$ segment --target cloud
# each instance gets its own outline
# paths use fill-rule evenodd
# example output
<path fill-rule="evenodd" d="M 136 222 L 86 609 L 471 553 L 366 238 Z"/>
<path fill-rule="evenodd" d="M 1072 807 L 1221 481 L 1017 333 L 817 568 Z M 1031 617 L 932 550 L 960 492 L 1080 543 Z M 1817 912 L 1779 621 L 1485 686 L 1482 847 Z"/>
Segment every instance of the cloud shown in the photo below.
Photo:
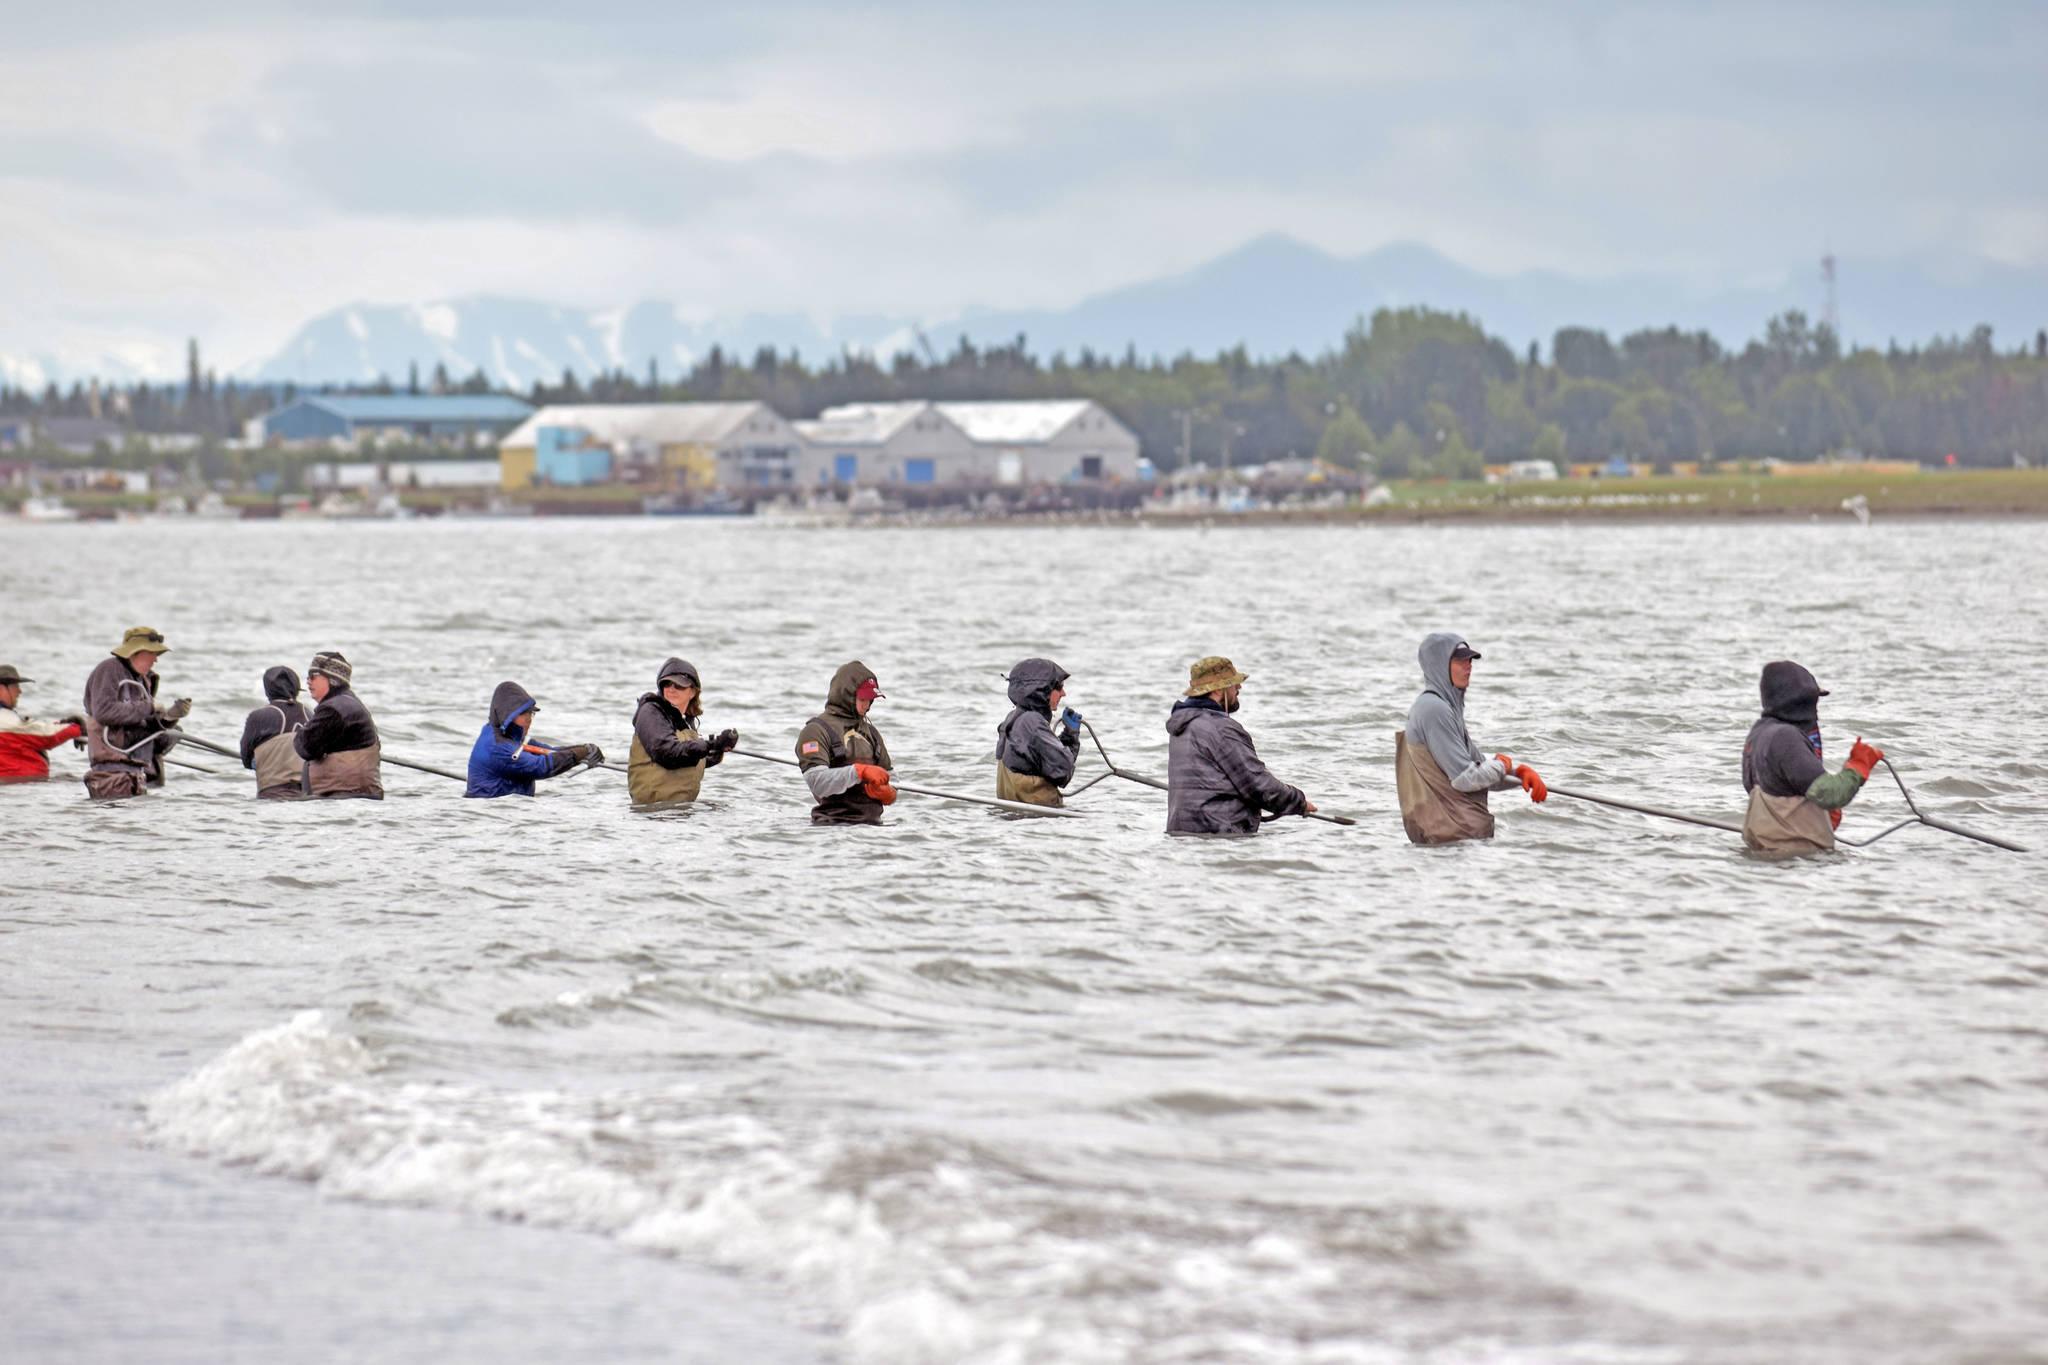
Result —
<path fill-rule="evenodd" d="M 45 6 L 14 30 L 0 64 L 0 352 L 85 352 L 131 344 L 173 355 L 188 332 L 231 361 L 255 358 L 305 316 L 356 299 L 413 303 L 481 291 L 604 305 L 669 296 L 691 312 L 954 314 L 969 305 L 1046 306 L 1200 261 L 1264 231 L 1283 230 L 1343 253 L 1414 238 L 1488 271 L 1547 268 L 1590 274 L 1679 269 L 1705 280 L 1748 279 L 1818 253 L 1973 257 L 2048 268 L 2047 102 L 2048 13 L 2033 5 L 1586 5 L 1555 13 L 1514 5 L 1043 5 L 1016 11 L 917 5 L 877 16 L 827 5 L 710 11 L 623 0 L 599 24 L 540 3 L 431 0 L 351 12 L 215 4 L 170 22 L 149 5 L 83 15 Z"/>

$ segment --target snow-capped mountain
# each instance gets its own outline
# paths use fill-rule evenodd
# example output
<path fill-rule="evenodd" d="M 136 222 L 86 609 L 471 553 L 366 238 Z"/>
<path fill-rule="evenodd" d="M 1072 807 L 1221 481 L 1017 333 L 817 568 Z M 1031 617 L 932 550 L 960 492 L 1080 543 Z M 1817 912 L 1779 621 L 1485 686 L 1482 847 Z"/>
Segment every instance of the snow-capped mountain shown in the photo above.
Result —
<path fill-rule="evenodd" d="M 651 360 L 661 374 L 674 378 L 718 346 L 744 364 L 761 345 L 785 353 L 793 347 L 812 360 L 849 348 L 889 354 L 913 343 L 908 326 L 872 318 L 847 318 L 829 328 L 802 317 L 753 316 L 736 322 L 688 321 L 670 304 L 650 301 L 619 309 L 579 309 L 516 298 L 477 297 L 422 305 L 355 305 L 325 313 L 303 326 L 278 353 L 255 369 L 252 378 L 307 383 L 374 381 L 381 376 L 402 383 L 415 363 L 426 378 L 438 363 L 457 381 L 480 369 L 496 386 L 522 390 L 537 380 L 558 381 L 566 369 L 582 378 L 620 368 L 643 376 Z"/>
<path fill-rule="evenodd" d="M 1469 314 L 1520 352 L 1532 341 L 1545 347 L 1560 326 L 1592 326 L 1618 336 L 1645 327 L 1705 328 L 1731 347 L 1760 336 L 1768 319 L 1792 307 L 1819 319 L 1825 304 L 1818 262 L 1787 270 L 1773 283 L 1709 290 L 1674 277 L 1647 275 L 1583 280 L 1550 272 L 1490 275 L 1465 268 L 1421 245 L 1395 245 L 1345 259 L 1282 235 L 1265 236 L 1194 269 L 1097 295 L 1064 309 L 972 310 L 957 318 L 924 323 L 926 341 L 942 355 L 966 337 L 978 345 L 1006 344 L 1022 333 L 1035 354 L 1138 351 L 1142 356 L 1207 355 L 1242 343 L 1253 355 L 1315 354 L 1340 344 L 1345 328 L 1381 307 L 1422 305 Z M 678 376 L 717 346 L 740 364 L 765 345 L 816 362 L 849 349 L 886 358 L 918 348 L 917 319 L 860 315 L 824 321 L 797 314 L 694 319 L 666 301 L 592 310 L 518 298 L 482 296 L 422 304 L 355 304 L 314 317 L 269 359 L 237 371 L 238 379 L 308 384 L 404 381 L 416 363 L 424 381 L 440 363 L 457 381 L 480 369 L 495 386 L 512 389 L 619 368 L 643 376 L 651 360 L 664 377 Z M 1840 305 L 1846 338 L 1863 345 L 1916 345 L 1989 323 L 2000 346 L 2031 344 L 2048 321 L 2048 272 L 1979 261 L 1848 261 L 1840 263 Z M 183 365 L 182 339 L 173 347 L 141 345 L 101 358 L 0 355 L 0 380 L 28 388 L 93 375 L 108 380 L 178 377 Z"/>
<path fill-rule="evenodd" d="M 1644 327 L 1706 329 L 1734 348 L 1762 334 L 1767 319 L 1794 307 L 1819 320 L 1825 303 L 1818 265 L 1789 271 L 1775 284 L 1709 291 L 1662 275 L 1583 280 L 1546 271 L 1495 277 L 1468 269 L 1420 245 L 1397 245 L 1345 259 L 1277 234 L 1264 237 L 1190 271 L 1094 296 L 1062 310 L 973 310 L 957 319 L 924 324 L 926 339 L 942 355 L 966 337 L 978 345 L 1006 344 L 1022 333 L 1038 356 L 1089 349 L 1114 356 L 1133 345 L 1141 355 L 1209 354 L 1242 344 L 1254 355 L 1317 354 L 1339 344 L 1347 326 L 1382 307 L 1421 306 L 1468 313 L 1520 351 L 1533 341 L 1545 348 L 1560 326 L 1592 326 L 1618 336 Z M 573 369 L 580 377 L 619 366 L 641 375 L 651 358 L 665 376 L 685 371 L 715 345 L 742 364 L 764 345 L 814 361 L 851 349 L 886 358 L 917 347 L 917 321 L 907 317 L 847 317 L 827 324 L 796 314 L 689 321 L 667 303 L 645 302 L 624 309 L 580 310 L 520 299 L 474 298 L 420 306 L 353 306 L 315 318 L 254 375 L 260 379 L 314 382 L 403 380 L 415 360 L 425 377 L 439 361 L 458 379 L 481 367 L 495 384 L 518 389 Z M 2048 321 L 2048 273 L 1979 262 L 1951 265 L 1846 261 L 1839 270 L 1844 333 L 1860 345 L 1919 344 L 1989 323 L 2001 345 L 2028 344 Z"/>

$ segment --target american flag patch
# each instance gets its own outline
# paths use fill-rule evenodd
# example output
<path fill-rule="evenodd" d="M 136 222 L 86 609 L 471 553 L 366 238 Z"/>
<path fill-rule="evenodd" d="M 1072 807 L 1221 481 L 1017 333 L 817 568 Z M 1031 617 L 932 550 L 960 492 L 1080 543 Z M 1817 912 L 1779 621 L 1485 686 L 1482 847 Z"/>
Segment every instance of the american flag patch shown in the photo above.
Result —
<path fill-rule="evenodd" d="M 818 742 L 814 741 L 808 741 L 803 744 L 800 752 L 804 755 L 810 755 L 820 753 L 820 746 Z"/>

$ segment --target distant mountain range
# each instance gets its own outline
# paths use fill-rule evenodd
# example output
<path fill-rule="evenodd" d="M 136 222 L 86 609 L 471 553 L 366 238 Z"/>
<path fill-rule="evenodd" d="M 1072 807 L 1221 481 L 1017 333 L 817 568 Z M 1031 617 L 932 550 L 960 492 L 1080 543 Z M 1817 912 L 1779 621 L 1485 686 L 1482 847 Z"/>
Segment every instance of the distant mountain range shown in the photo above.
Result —
<path fill-rule="evenodd" d="M 951 321 L 924 324 L 925 339 L 942 355 L 965 335 L 979 345 L 1008 342 L 1022 333 L 1035 354 L 1122 353 L 1133 345 L 1141 355 L 1210 354 L 1242 343 L 1253 355 L 1315 354 L 1336 345 L 1351 322 L 1382 307 L 1420 305 L 1468 313 L 1519 351 L 1570 324 L 1597 327 L 1617 335 L 1645 327 L 1704 328 L 1735 347 L 1760 334 L 1767 319 L 1792 307 L 1819 318 L 1825 302 L 1818 264 L 1789 269 L 1778 283 L 1708 292 L 1658 274 L 1585 280 L 1542 271 L 1496 277 L 1467 269 L 1423 246 L 1402 243 L 1345 259 L 1282 235 L 1269 235 L 1194 269 L 1090 297 L 1069 308 L 1017 311 L 974 309 Z M 239 377 L 301 384 L 405 379 L 414 362 L 425 379 L 440 362 L 458 379 L 481 367 L 494 383 L 511 388 L 619 367 L 641 376 L 652 358 L 664 377 L 680 374 L 716 345 L 745 362 L 764 344 L 815 361 L 851 348 L 885 357 L 918 348 L 918 321 L 909 317 L 853 316 L 824 322 L 800 315 L 755 315 L 690 322 L 669 304 L 652 300 L 614 309 L 579 309 L 519 298 L 475 297 L 418 305 L 355 305 L 309 320 L 276 354 Z M 1916 344 L 1990 323 L 2003 347 L 2029 341 L 2048 321 L 2048 272 L 1984 263 L 1844 261 L 1838 267 L 1844 331 L 1854 342 Z"/>

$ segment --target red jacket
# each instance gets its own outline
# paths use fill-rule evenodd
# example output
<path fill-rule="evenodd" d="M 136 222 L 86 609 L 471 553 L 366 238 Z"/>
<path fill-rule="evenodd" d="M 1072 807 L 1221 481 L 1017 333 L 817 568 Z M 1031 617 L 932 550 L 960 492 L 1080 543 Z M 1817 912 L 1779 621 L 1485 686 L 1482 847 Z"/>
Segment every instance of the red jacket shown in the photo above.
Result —
<path fill-rule="evenodd" d="M 49 776 L 49 765 L 44 753 L 68 741 L 82 737 L 83 730 L 75 724 L 29 720 L 12 708 L 0 706 L 0 780 L 43 779 Z"/>

